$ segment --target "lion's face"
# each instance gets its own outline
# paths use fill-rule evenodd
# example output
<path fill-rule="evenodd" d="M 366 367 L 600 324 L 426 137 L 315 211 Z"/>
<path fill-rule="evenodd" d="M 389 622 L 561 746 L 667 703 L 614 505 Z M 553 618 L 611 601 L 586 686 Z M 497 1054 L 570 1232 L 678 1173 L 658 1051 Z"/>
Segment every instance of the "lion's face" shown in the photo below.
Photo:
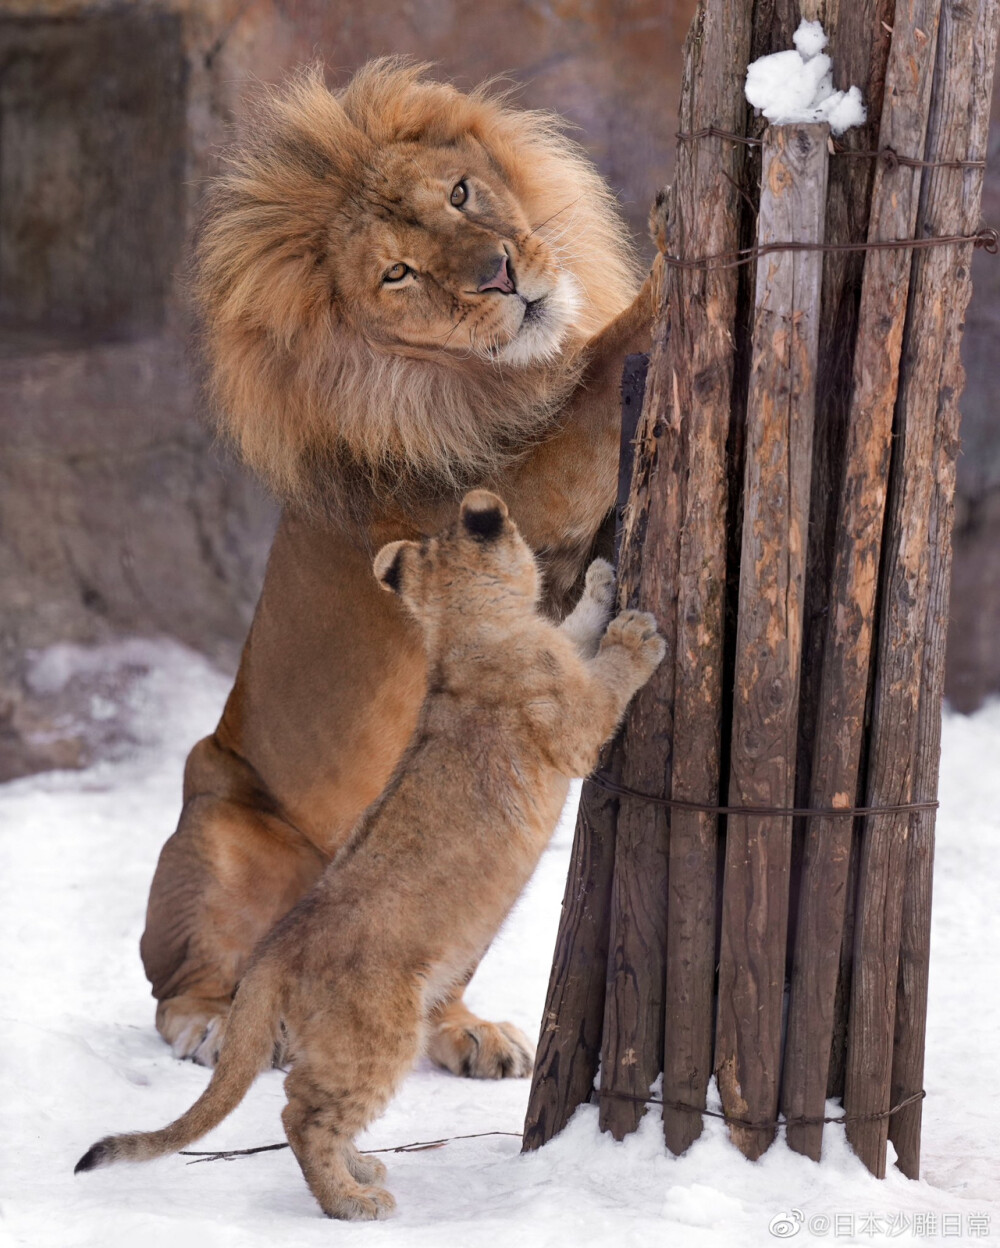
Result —
<path fill-rule="evenodd" d="M 340 240 L 336 223 L 331 230 L 336 244 L 328 251 L 332 283 L 347 319 L 374 342 L 392 346 L 402 344 L 421 351 L 475 354 L 519 367 L 554 357 L 563 343 L 579 303 L 576 279 L 560 267 L 555 250 L 532 227 L 523 207 L 474 142 L 465 142 L 444 150 L 403 143 L 381 155 L 377 167 L 366 170 L 354 197 L 352 229 Z"/>
<path fill-rule="evenodd" d="M 587 158 L 561 134 L 555 118 L 514 109 L 482 90 L 467 93 L 424 79 L 421 69 L 383 60 L 364 67 L 340 93 L 330 93 L 314 72 L 265 99 L 243 146 L 232 153 L 228 170 L 214 184 L 199 248 L 199 291 L 218 412 L 247 459 L 282 495 L 307 503 L 398 494 L 404 476 L 421 488 L 453 490 L 461 482 L 490 479 L 548 429 L 579 378 L 585 343 L 632 300 L 637 274 L 613 199 Z"/>

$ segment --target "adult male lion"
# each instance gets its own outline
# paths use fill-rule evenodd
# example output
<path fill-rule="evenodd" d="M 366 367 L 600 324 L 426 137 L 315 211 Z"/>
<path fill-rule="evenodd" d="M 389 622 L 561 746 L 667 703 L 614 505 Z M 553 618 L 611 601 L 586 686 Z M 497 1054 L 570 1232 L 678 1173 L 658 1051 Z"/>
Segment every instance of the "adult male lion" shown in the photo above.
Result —
<path fill-rule="evenodd" d="M 558 612 L 614 499 L 618 435 L 617 390 L 623 356 L 646 346 L 650 310 L 612 197 L 592 166 L 549 117 L 513 109 L 481 89 L 468 94 L 424 78 L 421 68 L 377 60 L 334 96 L 312 72 L 266 100 L 211 195 L 199 253 L 199 289 L 215 398 L 222 423 L 248 462 L 287 502 L 234 688 L 214 734 L 195 745 L 187 761 L 180 826 L 163 848 L 151 889 L 141 954 L 158 1003 L 157 1027 L 178 1055 L 213 1064 L 235 986 L 253 945 L 311 885 L 387 781 L 413 730 L 427 682 L 423 646 L 413 625 L 370 576 L 371 554 L 382 544 L 439 530 L 466 487 L 485 484 L 502 495 L 545 570 L 548 601 Z M 429 1055 L 454 1072 L 486 1077 L 529 1073 L 532 1045 L 515 1027 L 486 1023 L 468 1012 L 459 992 L 438 1011 Z"/>

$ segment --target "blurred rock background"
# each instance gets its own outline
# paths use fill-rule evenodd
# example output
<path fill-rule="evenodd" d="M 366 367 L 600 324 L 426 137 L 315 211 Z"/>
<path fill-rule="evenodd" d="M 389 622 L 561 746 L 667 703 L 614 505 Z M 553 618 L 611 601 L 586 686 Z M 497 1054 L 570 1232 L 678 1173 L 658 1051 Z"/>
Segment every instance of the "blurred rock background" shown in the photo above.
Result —
<path fill-rule="evenodd" d="M 254 605 L 275 520 L 273 504 L 215 445 L 202 411 L 184 294 L 186 249 L 203 185 L 242 118 L 241 103 L 256 82 L 276 81 L 301 62 L 322 59 L 334 84 L 373 54 L 401 53 L 436 62 L 437 72 L 464 87 L 503 72 L 519 85 L 523 105 L 557 110 L 571 121 L 614 189 L 644 251 L 647 204 L 671 172 L 682 42 L 694 4 L 687 0 L 111 0 L 0 0 L 0 780 L 52 766 L 75 766 L 128 745 L 129 730 L 115 712 L 145 651 L 113 644 L 122 637 L 171 636 L 234 668 Z M 1000 263 L 978 254 L 965 344 L 968 367 L 947 694 L 956 706 L 970 710 L 1000 684 L 1000 422 L 993 399 L 1000 347 Z M 994 122 L 984 216 L 1000 222 L 1000 123 Z"/>

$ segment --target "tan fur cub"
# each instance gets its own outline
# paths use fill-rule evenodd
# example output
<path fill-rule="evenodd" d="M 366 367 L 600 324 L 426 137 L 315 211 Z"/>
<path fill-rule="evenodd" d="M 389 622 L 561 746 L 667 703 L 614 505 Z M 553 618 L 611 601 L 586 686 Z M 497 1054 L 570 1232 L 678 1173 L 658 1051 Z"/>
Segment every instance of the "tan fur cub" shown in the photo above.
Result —
<path fill-rule="evenodd" d="M 397 594 L 424 628 L 430 676 L 418 728 L 392 780 L 317 884 L 259 945 L 240 984 L 213 1079 L 194 1106 L 164 1130 L 107 1137 L 92 1146 L 75 1168 L 84 1171 L 119 1160 L 144 1160 L 182 1149 L 215 1126 L 235 1108 L 270 1057 L 280 1022 L 287 1028 L 294 1060 L 285 1082 L 284 1127 L 307 1182 L 327 1216 L 352 1219 L 383 1218 L 394 1206 L 380 1162 L 358 1153 L 353 1138 L 381 1112 L 426 1042 L 428 1013 L 474 968 L 532 873 L 556 822 L 568 778 L 593 769 L 600 746 L 613 732 L 630 698 L 659 664 L 665 650 L 652 616 L 626 611 L 606 625 L 612 601 L 611 568 L 600 560 L 590 567 L 582 601 L 559 628 L 538 614 L 539 577 L 534 558 L 498 497 L 483 490 L 466 495 L 456 524 L 434 539 L 386 545 L 375 558 L 374 573 L 384 588 Z"/>

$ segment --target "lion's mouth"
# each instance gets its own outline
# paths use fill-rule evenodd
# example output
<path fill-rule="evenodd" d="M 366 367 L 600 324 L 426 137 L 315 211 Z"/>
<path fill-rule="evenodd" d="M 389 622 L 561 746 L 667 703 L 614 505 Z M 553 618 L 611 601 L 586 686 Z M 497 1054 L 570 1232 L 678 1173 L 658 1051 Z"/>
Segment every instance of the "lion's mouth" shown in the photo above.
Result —
<path fill-rule="evenodd" d="M 525 308 L 522 323 L 518 333 L 522 332 L 526 326 L 536 323 L 545 316 L 545 306 L 549 297 L 546 295 L 532 301 L 525 300 Z"/>
<path fill-rule="evenodd" d="M 530 301 L 521 294 L 524 310 L 520 325 L 509 342 L 497 352 L 497 359 L 516 366 L 524 366 L 549 361 L 558 354 L 575 319 L 580 305 L 580 293 L 576 281 L 567 273 L 561 273 L 551 291 Z"/>

